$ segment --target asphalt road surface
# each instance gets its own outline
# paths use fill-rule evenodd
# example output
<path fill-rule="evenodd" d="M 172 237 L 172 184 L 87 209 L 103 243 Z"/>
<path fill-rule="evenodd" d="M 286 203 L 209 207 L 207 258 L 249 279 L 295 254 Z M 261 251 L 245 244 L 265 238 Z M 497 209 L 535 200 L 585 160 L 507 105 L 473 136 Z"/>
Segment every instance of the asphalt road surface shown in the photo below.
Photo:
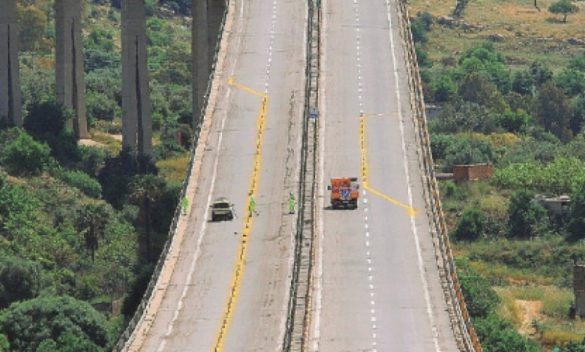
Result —
<path fill-rule="evenodd" d="M 280 0 L 235 0 L 232 30 L 229 34 L 225 65 L 219 69 L 218 76 L 221 81 L 217 105 L 213 114 L 212 127 L 202 164 L 201 176 L 193 202 L 195 208 L 190 215 L 188 228 L 171 281 L 155 319 L 140 350 L 145 351 L 277 351 L 281 349 L 288 299 L 294 217 L 288 214 L 288 193 L 297 188 L 300 137 L 299 133 L 304 101 L 305 31 L 306 4 L 302 1 Z M 228 197 L 235 205 L 237 218 L 232 221 L 210 222 L 209 203 L 219 196 Z M 250 191 L 254 194 L 257 213 L 249 221 L 246 216 Z"/>
<path fill-rule="evenodd" d="M 458 350 L 450 324 L 436 266 L 434 251 L 425 211 L 421 177 L 416 154 L 415 135 L 410 105 L 405 61 L 395 0 L 323 0 L 323 45 L 321 93 L 321 149 L 322 157 L 320 183 L 321 220 L 317 261 L 311 334 L 311 350 L 323 352 L 394 351 L 422 352 Z M 362 183 L 358 210 L 329 210 L 328 178 L 337 176 L 357 176 Z"/>

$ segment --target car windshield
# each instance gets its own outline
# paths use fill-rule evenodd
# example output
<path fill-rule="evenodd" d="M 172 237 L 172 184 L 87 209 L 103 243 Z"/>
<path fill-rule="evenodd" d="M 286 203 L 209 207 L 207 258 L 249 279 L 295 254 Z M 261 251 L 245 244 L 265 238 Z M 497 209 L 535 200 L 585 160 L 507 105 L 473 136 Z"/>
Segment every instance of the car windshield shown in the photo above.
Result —
<path fill-rule="evenodd" d="M 222 209 L 229 208 L 230 206 L 230 204 L 228 203 L 215 203 L 214 206 L 214 208 L 218 209 Z"/>

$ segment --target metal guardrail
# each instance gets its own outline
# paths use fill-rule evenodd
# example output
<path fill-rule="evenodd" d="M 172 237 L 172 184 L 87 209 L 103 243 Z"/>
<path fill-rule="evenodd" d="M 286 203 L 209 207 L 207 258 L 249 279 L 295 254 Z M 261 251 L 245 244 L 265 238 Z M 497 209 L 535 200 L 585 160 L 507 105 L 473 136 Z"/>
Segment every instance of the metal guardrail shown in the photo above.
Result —
<path fill-rule="evenodd" d="M 318 114 L 317 110 L 318 96 L 320 41 L 319 37 L 320 15 L 319 0 L 308 0 L 308 18 L 306 44 L 307 51 L 305 73 L 306 77 L 304 114 L 303 118 L 301 160 L 298 194 L 299 204 L 292 273 L 286 324 L 282 348 L 284 352 L 297 351 L 304 351 L 306 346 L 311 302 L 312 268 L 314 253 L 315 217 L 317 212 L 315 198 L 317 189 L 316 176 L 316 165 L 318 138 Z"/>
<path fill-rule="evenodd" d="M 124 331 L 120 336 L 112 351 L 117 352 L 123 351 L 133 332 L 137 326 L 148 305 L 148 303 L 153 293 L 170 247 L 175 235 L 179 218 L 181 215 L 181 206 L 179 202 L 176 207 L 169 231 L 168 236 L 154 269 L 146 290 L 139 305 Z M 179 200 L 185 197 L 189 179 L 194 163 L 196 157 L 195 152 L 199 139 L 204 118 L 208 103 L 209 96 L 215 72 L 219 50 L 222 38 L 230 0 L 225 0 L 226 4 L 221 23 L 218 31 L 217 40 L 211 67 L 206 90 L 200 112 L 199 124 L 195 127 L 191 148 L 190 160 L 186 170 L 180 193 Z"/>
<path fill-rule="evenodd" d="M 407 5 L 407 0 L 399 0 L 402 35 L 406 45 L 406 58 L 409 75 L 409 83 L 411 94 L 411 106 L 415 115 L 414 119 L 419 145 L 419 157 L 425 185 L 425 194 L 427 198 L 427 211 L 434 238 L 440 253 L 439 264 L 446 298 L 449 308 L 453 327 L 460 350 L 468 352 L 482 352 L 482 348 L 471 321 L 462 292 L 455 265 L 448 235 L 448 229 L 444 217 L 434 169 L 427 123 L 422 86 L 414 43 L 410 29 L 410 20 Z"/>

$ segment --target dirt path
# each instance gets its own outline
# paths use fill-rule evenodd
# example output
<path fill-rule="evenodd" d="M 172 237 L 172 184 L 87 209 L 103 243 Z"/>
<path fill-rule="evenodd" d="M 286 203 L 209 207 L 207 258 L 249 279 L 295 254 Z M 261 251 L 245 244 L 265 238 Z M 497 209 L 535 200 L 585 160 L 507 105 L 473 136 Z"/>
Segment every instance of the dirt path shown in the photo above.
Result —
<path fill-rule="evenodd" d="M 542 320 L 542 316 L 541 312 L 543 304 L 543 301 L 523 300 L 515 300 L 515 304 L 518 309 L 519 314 L 521 319 L 521 326 L 519 330 L 519 333 L 526 336 L 533 335 L 537 332 L 536 331 L 532 322 Z"/>

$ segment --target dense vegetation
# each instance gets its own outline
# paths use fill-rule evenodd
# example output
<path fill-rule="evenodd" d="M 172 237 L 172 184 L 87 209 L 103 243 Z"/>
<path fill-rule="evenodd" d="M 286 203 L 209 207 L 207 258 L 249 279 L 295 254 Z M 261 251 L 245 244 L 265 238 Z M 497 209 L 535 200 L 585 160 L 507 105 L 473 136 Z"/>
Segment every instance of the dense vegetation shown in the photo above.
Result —
<path fill-rule="evenodd" d="M 562 0 L 559 5 L 547 0 L 537 2 L 549 9 L 549 19 L 542 23 L 533 20 L 529 33 L 523 33 L 524 27 L 501 23 L 509 21 L 515 25 L 515 19 L 490 18 L 490 10 L 538 13 L 525 2 L 483 2 L 457 1 L 452 13 L 441 15 L 440 10 L 429 3 L 414 5 L 420 10 L 413 19 L 412 24 L 427 104 L 436 105 L 428 117 L 433 155 L 438 171 L 450 172 L 455 164 L 491 163 L 495 170 L 493 178 L 480 182 L 457 184 L 450 180 L 440 183 L 444 207 L 458 259 L 459 273 L 468 305 L 484 350 L 489 352 L 549 350 L 555 346 L 564 351 L 585 351 L 585 325 L 573 316 L 572 273 L 573 262 L 585 263 L 585 51 L 557 37 L 557 48 L 543 57 L 540 51 L 548 43 L 537 35 L 546 27 L 575 25 L 574 32 L 565 26 L 563 36 L 569 36 L 585 25 L 583 18 L 573 15 L 566 24 L 552 16 L 576 14 L 582 6 L 577 2 Z M 552 196 L 570 195 L 571 205 L 560 213 L 547 210 L 537 195 Z M 501 27 L 516 32 L 516 36 L 505 36 L 490 30 L 490 23 L 499 23 Z M 540 43 L 526 53 L 515 50 L 519 41 Z M 444 48 L 465 46 L 454 55 Z M 558 10 L 569 3 L 570 9 Z"/>
<path fill-rule="evenodd" d="M 0 351 L 106 351 L 110 349 L 140 300 L 166 237 L 176 204 L 181 181 L 188 158 L 191 110 L 190 65 L 190 25 L 188 0 L 162 1 L 147 0 L 149 69 L 155 136 L 155 160 L 137 160 L 120 150 L 121 112 L 120 22 L 119 1 L 94 0 L 84 5 L 84 41 L 87 90 L 86 94 L 91 140 L 79 143 L 65 126 L 72 113 L 55 102 L 53 45 L 54 40 L 52 0 L 21 1 L 18 8 L 21 27 L 21 74 L 25 120 L 23 129 L 4 127 L 0 130 Z M 176 136 L 180 131 L 183 143 L 178 142 Z"/>

